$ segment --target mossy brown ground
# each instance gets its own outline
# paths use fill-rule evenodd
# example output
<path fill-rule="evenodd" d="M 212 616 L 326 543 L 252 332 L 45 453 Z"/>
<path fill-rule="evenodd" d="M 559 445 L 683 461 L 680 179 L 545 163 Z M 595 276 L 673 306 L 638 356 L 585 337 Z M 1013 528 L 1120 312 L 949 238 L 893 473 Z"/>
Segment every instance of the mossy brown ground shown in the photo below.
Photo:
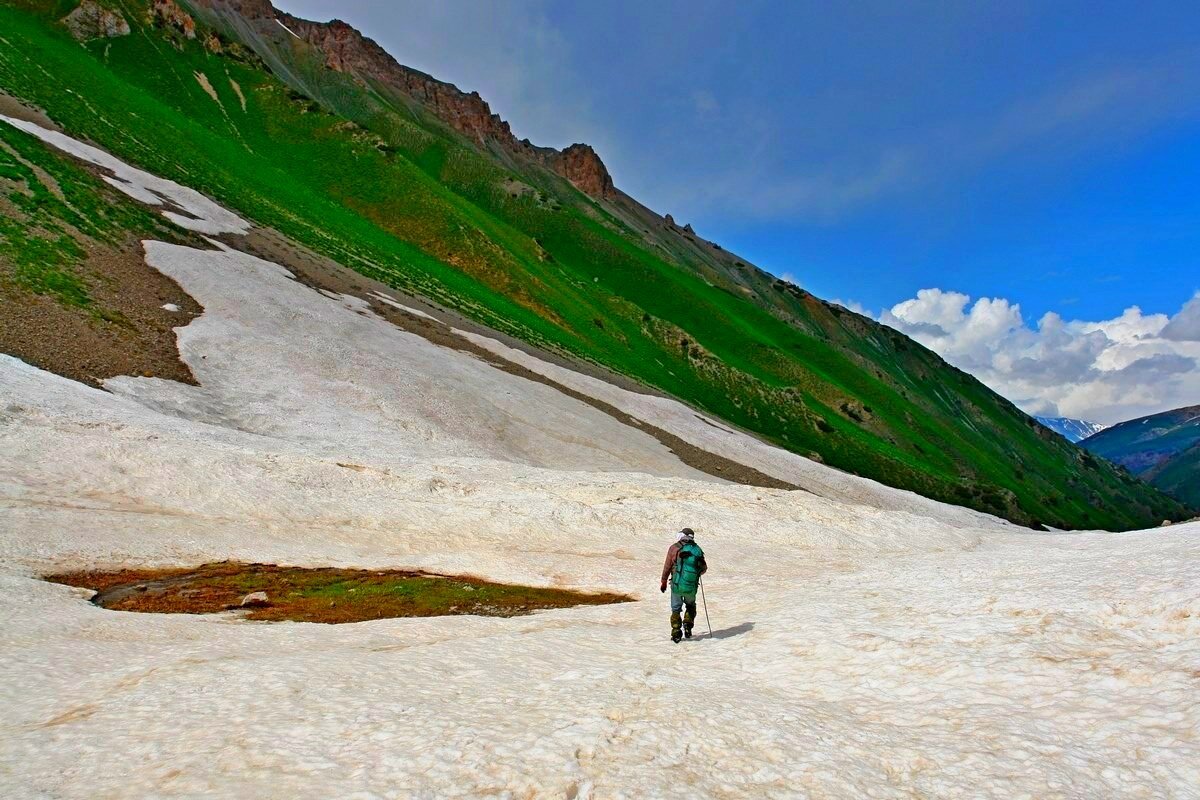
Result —
<path fill-rule="evenodd" d="M 193 568 L 131 569 L 108 571 L 80 571 L 45 576 L 51 582 L 92 589 L 99 593 L 91 601 L 108 609 L 157 613 L 212 613 L 238 608 L 248 593 L 265 591 L 268 601 L 247 606 L 246 617 L 255 620 L 285 620 L 328 623 L 345 623 L 397 617 L 422 617 L 448 615 L 517 616 L 545 609 L 627 602 L 633 598 L 612 593 L 586 593 L 562 589 L 500 584 L 469 577 L 439 575 L 413 571 L 333 568 L 306 568 L 218 561 Z"/>

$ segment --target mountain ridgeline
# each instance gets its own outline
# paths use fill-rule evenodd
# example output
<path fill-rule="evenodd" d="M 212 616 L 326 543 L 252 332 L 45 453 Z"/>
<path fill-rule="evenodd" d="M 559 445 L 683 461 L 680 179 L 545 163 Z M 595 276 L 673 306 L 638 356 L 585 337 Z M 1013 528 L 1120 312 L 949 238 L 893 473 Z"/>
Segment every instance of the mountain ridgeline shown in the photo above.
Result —
<path fill-rule="evenodd" d="M 1105 429 L 1106 426 L 1096 423 L 1083 420 L 1065 417 L 1045 417 L 1037 416 L 1036 420 L 1043 425 L 1061 435 L 1072 443 L 1076 443 Z"/>
<path fill-rule="evenodd" d="M 1082 447 L 1119 465 L 1190 506 L 1200 510 L 1200 405 L 1180 408 L 1127 421 L 1092 435 L 1081 443 Z"/>
<path fill-rule="evenodd" d="M 666 215 L 648 209 L 616 187 L 598 154 L 584 143 L 558 150 L 518 139 L 482 98 L 407 67 L 344 22 L 309 22 L 276 10 L 265 0 L 22 0 L 0 6 L 0 90 L 40 109 L 72 136 L 88 139 L 128 162 L 203 192 L 236 212 L 368 277 L 458 311 L 494 329 L 570 358 L 603 366 L 740 426 L 777 445 L 845 470 L 936 499 L 980 509 L 1026 525 L 1126 529 L 1190 515 L 1182 505 L 1127 473 L 1077 448 L 929 350 L 893 330 L 770 275 Z"/>

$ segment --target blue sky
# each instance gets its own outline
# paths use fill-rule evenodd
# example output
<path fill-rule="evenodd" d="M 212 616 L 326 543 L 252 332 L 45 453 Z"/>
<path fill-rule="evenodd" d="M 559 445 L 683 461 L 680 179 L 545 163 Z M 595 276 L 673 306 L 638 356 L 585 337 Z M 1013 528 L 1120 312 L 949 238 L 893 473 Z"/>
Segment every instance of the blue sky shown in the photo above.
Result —
<path fill-rule="evenodd" d="M 1130 378 L 1108 387 L 1107 399 L 1089 406 L 1086 379 L 1070 395 L 996 379 L 1005 362 L 1031 357 L 1025 330 L 1038 334 L 1046 313 L 1089 325 L 1117 320 L 1133 305 L 1162 330 L 1200 290 L 1200 6 L 1187 2 L 825 3 L 640 3 L 448 2 L 433 4 L 283 0 L 281 8 L 313 19 L 341 17 L 376 39 L 403 62 L 482 94 L 520 135 L 555 147 L 586 140 L 597 148 L 621 187 L 651 207 L 821 296 L 856 304 L 879 317 L 926 289 L 965 295 L 964 319 L 980 298 L 998 298 L 1020 311 L 1011 351 L 982 353 L 964 362 L 940 336 L 925 342 L 1031 410 L 1117 417 L 1187 400 L 1200 402 L 1200 378 L 1175 361 L 1172 390 L 1125 403 Z M 1145 351 L 1096 348 L 1090 374 L 1124 368 L 1145 355 L 1192 357 L 1190 338 Z M 927 323 L 917 305 L 885 321 L 902 328 Z M 1162 338 L 1142 330 L 1137 341 Z"/>

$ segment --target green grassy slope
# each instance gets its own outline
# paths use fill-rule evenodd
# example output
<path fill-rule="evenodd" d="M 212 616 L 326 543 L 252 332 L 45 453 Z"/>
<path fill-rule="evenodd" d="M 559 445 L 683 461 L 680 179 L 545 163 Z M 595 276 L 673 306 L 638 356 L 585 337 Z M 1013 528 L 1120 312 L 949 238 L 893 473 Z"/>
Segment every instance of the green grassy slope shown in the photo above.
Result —
<path fill-rule="evenodd" d="M 709 253 L 676 234 L 645 230 L 628 204 L 595 202 L 555 175 L 473 145 L 386 87 L 364 86 L 322 67 L 319 56 L 297 40 L 272 44 L 281 55 L 273 73 L 250 49 L 225 38 L 219 53 L 168 28 L 151 24 L 141 0 L 117 3 L 135 30 L 130 36 L 78 44 L 56 23 L 75 3 L 28 1 L 0 8 L 0 88 L 39 106 L 68 131 L 152 172 L 194 187 L 260 224 L 268 225 L 365 274 L 404 290 L 418 292 L 519 338 L 609 366 L 798 452 L 898 487 L 1031 523 L 1068 527 L 1134 528 L 1186 515 L 1177 503 L 1045 430 L 1001 397 L 899 333 L 773 279 L 728 255 Z"/>
<path fill-rule="evenodd" d="M 132 200 L 78 166 L 74 160 L 44 146 L 41 141 L 9 125 L 0 125 L 0 292 L 26 292 L 51 298 L 64 306 L 77 309 L 99 319 L 121 322 L 111 311 L 95 301 L 92 290 L 96 279 L 85 274 L 83 267 L 89 248 L 118 245 L 129 236 L 179 242 L 192 241 L 157 213 Z"/>
<path fill-rule="evenodd" d="M 1158 466 L 1144 473 L 1141 477 L 1160 489 L 1196 510 L 1200 512 L 1200 441 L 1186 450 L 1182 451 Z"/>
<path fill-rule="evenodd" d="M 1123 467 L 1195 509 L 1200 509 L 1200 406 L 1190 406 L 1128 421 L 1104 430 L 1082 441 L 1080 445 L 1114 463 Z"/>

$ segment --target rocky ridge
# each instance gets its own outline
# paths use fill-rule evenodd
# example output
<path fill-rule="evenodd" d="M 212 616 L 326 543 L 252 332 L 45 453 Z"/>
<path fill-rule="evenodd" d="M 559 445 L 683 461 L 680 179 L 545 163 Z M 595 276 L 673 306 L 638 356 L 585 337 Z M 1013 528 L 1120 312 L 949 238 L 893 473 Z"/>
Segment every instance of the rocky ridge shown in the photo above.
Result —
<path fill-rule="evenodd" d="M 85 0 L 61 20 L 72 36 L 80 42 L 99 38 L 113 38 L 128 35 L 132 32 L 128 22 L 120 12 L 102 6 L 92 0 Z"/>
<path fill-rule="evenodd" d="M 477 91 L 465 92 L 453 85 L 401 64 L 376 42 L 342 20 L 334 19 L 326 23 L 305 20 L 274 8 L 268 0 L 193 0 L 200 7 L 231 9 L 248 20 L 275 22 L 319 51 L 329 69 L 350 75 L 362 83 L 378 83 L 407 95 L 452 128 L 480 145 L 496 144 L 510 153 L 539 163 L 565 178 L 583 192 L 597 199 L 611 199 L 616 193 L 612 178 L 603 162 L 590 145 L 577 143 L 561 150 L 533 145 L 528 139 L 517 139 L 508 122 L 494 112 Z"/>

